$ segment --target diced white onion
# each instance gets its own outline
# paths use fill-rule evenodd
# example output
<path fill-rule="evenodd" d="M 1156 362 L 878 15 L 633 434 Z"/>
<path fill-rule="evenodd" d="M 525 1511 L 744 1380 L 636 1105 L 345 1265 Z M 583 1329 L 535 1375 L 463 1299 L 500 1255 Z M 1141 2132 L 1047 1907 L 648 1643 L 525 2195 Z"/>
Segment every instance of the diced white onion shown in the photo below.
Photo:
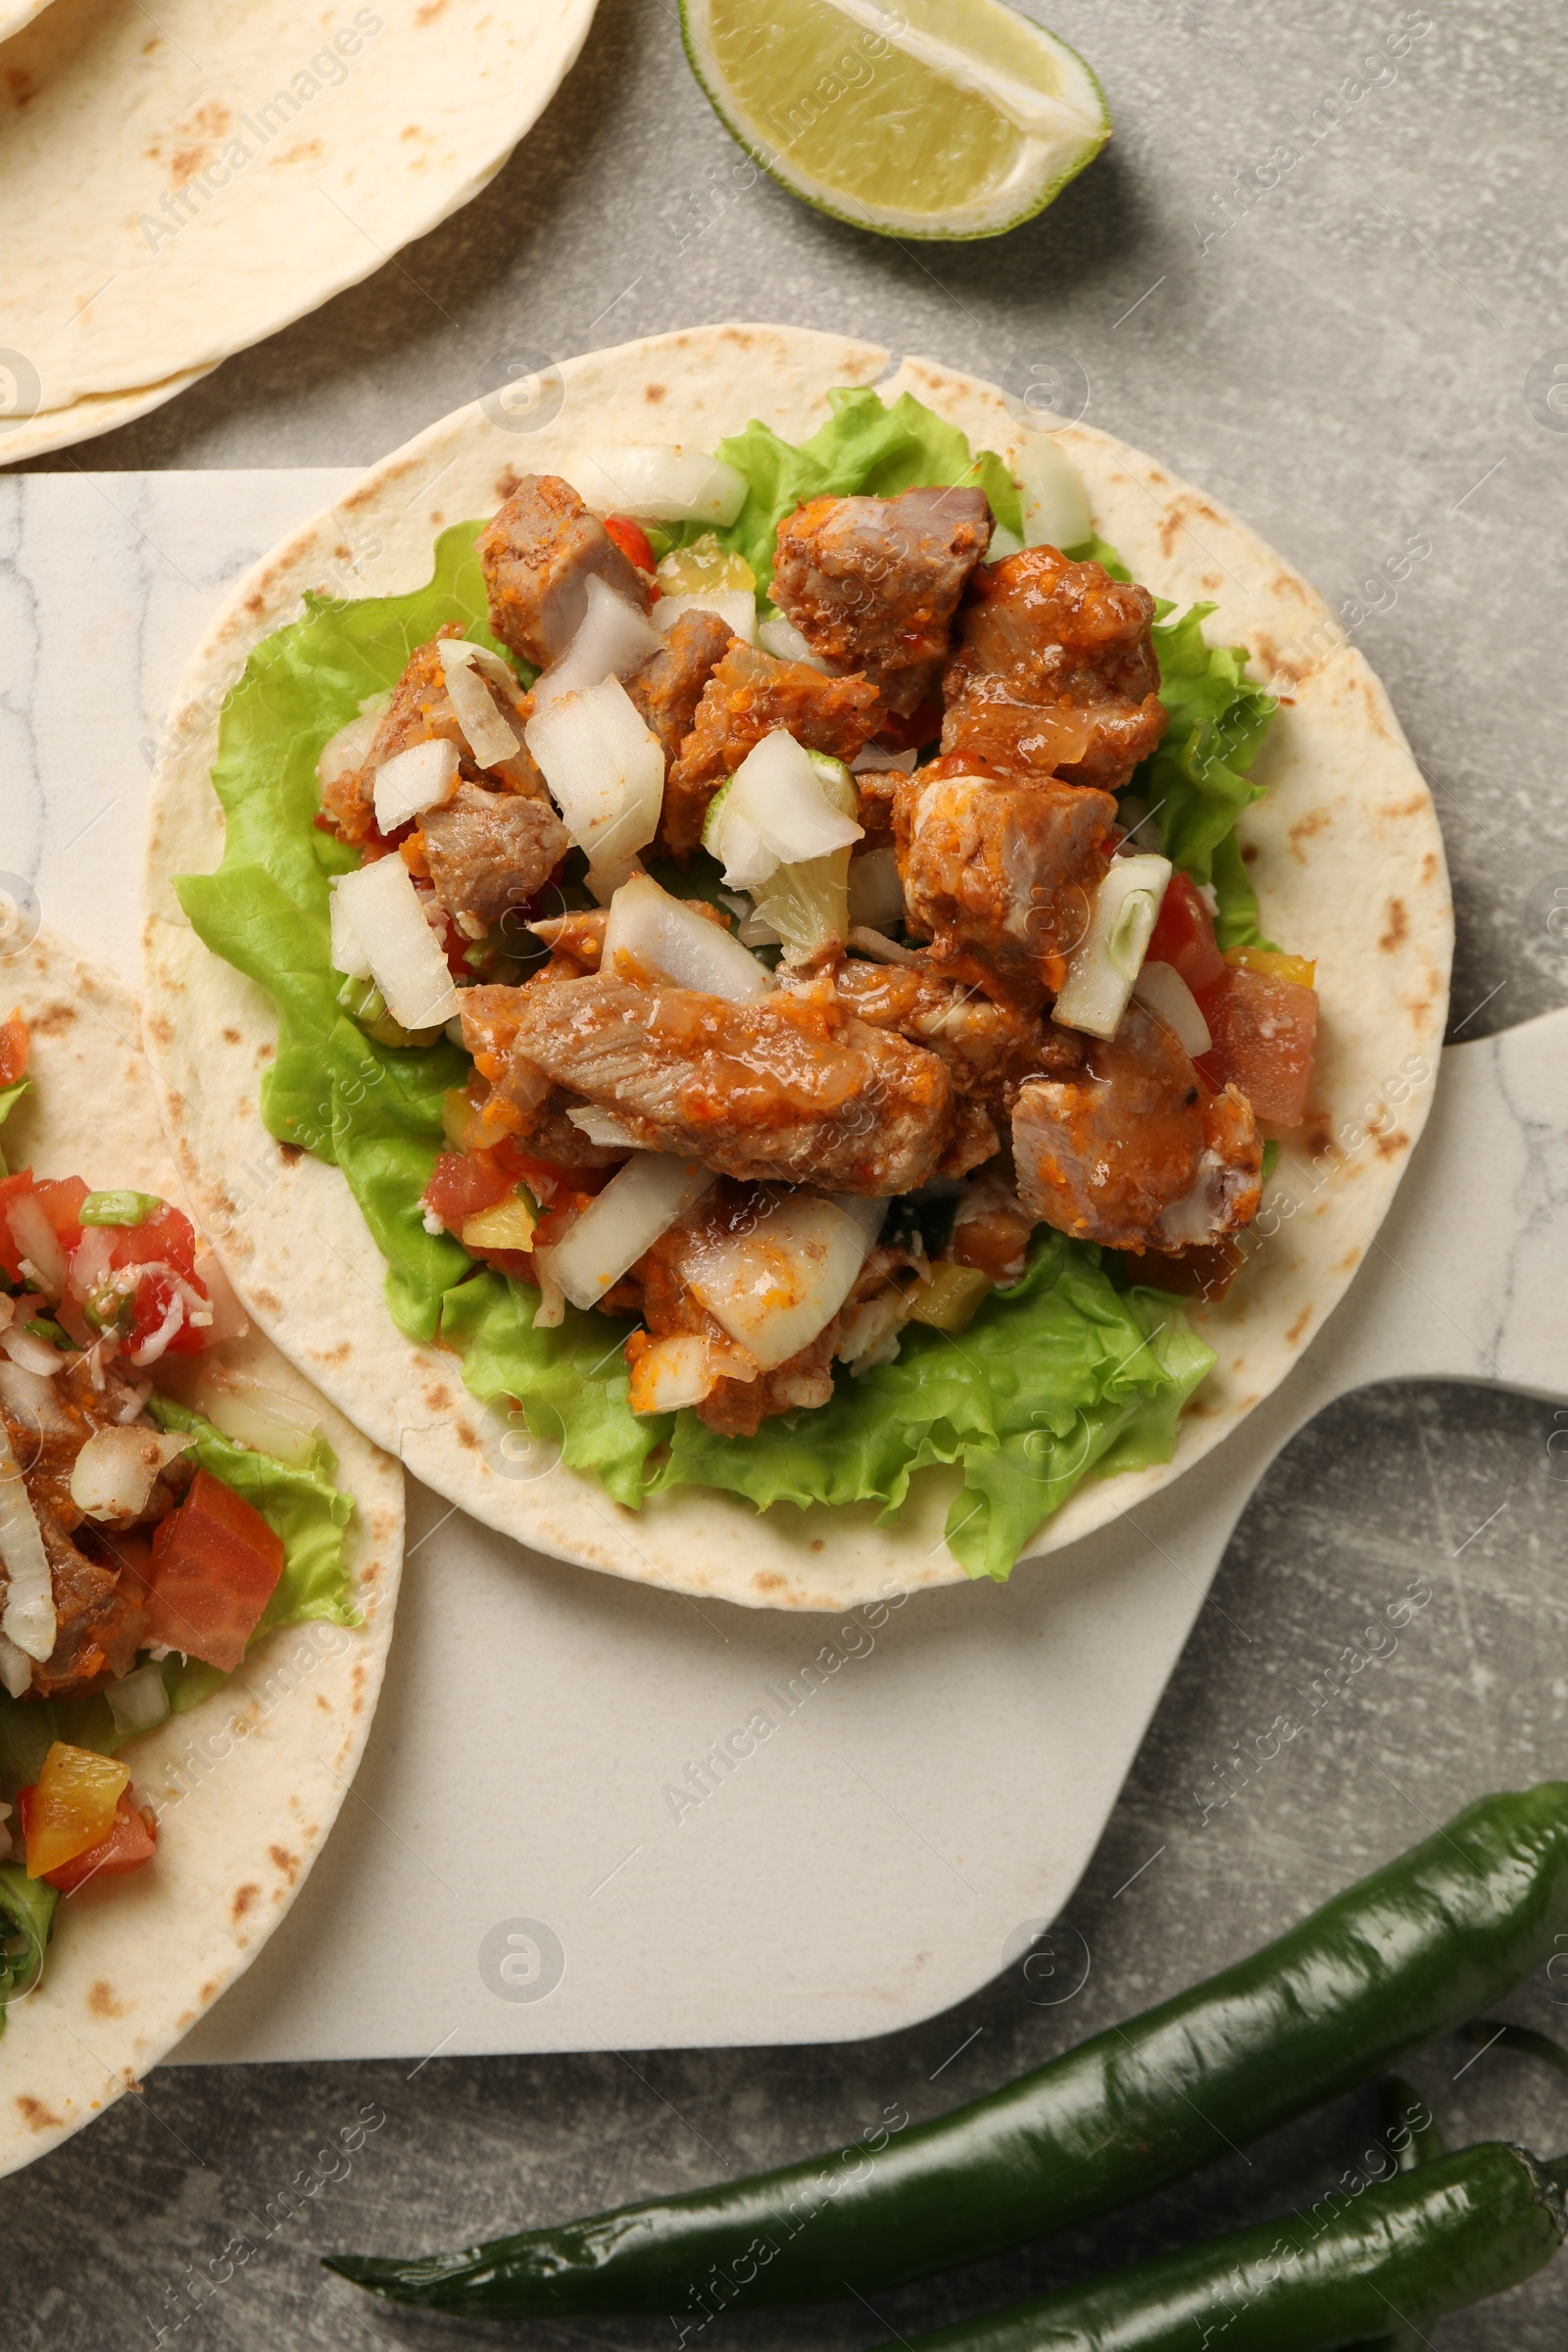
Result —
<path fill-rule="evenodd" d="M 664 1154 L 639 1153 L 612 1178 L 552 1252 L 552 1276 L 567 1298 L 578 1307 L 589 1308 L 698 1200 L 714 1180 L 713 1173 L 696 1162 Z"/>
<path fill-rule="evenodd" d="M 40 1375 L 0 1355 L 0 1397 L 12 1418 L 51 1435 L 71 1436 L 75 1425 L 47 1375 Z M 59 1368 L 61 1357 L 50 1348 L 51 1372 Z"/>
<path fill-rule="evenodd" d="M 105 1524 L 128 1525 L 144 1513 L 155 1482 L 166 1465 L 195 1443 L 190 1435 L 167 1434 L 144 1426 L 104 1428 L 93 1432 L 78 1452 L 70 1478 L 72 1499 L 84 1516 Z"/>
<path fill-rule="evenodd" d="M 1174 1032 L 1188 1055 L 1195 1059 L 1209 1051 L 1213 1041 L 1207 1023 L 1191 990 L 1173 966 L 1165 962 L 1145 960 L 1132 994 Z"/>
<path fill-rule="evenodd" d="M 696 1298 L 765 1371 L 785 1362 L 816 1338 L 848 1298 L 880 1228 L 887 1202 L 802 1193 L 771 1197 L 777 1205 L 748 1233 L 707 1236 L 686 1252 L 682 1271 Z"/>
<path fill-rule="evenodd" d="M 895 852 L 888 847 L 851 858 L 848 880 L 850 925 L 879 931 L 890 930 L 902 919 L 905 908 L 904 893 Z"/>
<path fill-rule="evenodd" d="M 129 1362 L 139 1367 L 145 1367 L 161 1359 L 185 1323 L 187 1310 L 185 1298 L 177 1291 L 170 1301 L 160 1325 L 128 1357 Z"/>
<path fill-rule="evenodd" d="M 4 1635 L 0 1633 L 0 1686 L 14 1698 L 21 1698 L 30 1687 L 32 1663 L 24 1652 Z M 1 1808 L 9 1817 L 9 1807 Z M 10 1850 L 8 1838 L 6 1852 Z"/>
<path fill-rule="evenodd" d="M 735 521 L 748 495 L 746 477 L 724 462 L 689 446 L 664 444 L 605 445 L 562 463 L 562 472 L 593 511 L 640 521 L 704 521 L 723 527 Z"/>
<path fill-rule="evenodd" d="M 486 679 L 502 667 L 504 680 L 515 690 L 515 679 L 499 663 L 499 658 L 465 640 L 438 640 L 444 679 L 455 715 L 476 763 L 486 769 L 515 759 L 518 746 L 516 732 L 506 713 L 497 705 Z"/>
<path fill-rule="evenodd" d="M 329 884 L 328 913 L 329 917 L 329 960 L 333 970 L 349 978 L 369 979 L 370 968 L 357 930 L 349 916 L 346 906 L 339 901 L 338 890 L 342 877 L 335 877 Z"/>
<path fill-rule="evenodd" d="M 1096 895 L 1087 933 L 1073 955 L 1053 1013 L 1058 1023 L 1107 1040 L 1113 1038 L 1139 974 L 1172 870 L 1169 859 L 1151 854 L 1114 858 Z"/>
<path fill-rule="evenodd" d="M 115 1236 L 108 1228 L 89 1226 L 83 1229 L 80 1242 L 70 1255 L 69 1296 L 82 1303 L 108 1279 Z"/>
<path fill-rule="evenodd" d="M 758 643 L 777 660 L 802 662 L 825 674 L 833 674 L 831 664 L 813 652 L 805 636 L 791 621 L 781 615 L 760 622 L 758 629 Z"/>
<path fill-rule="evenodd" d="M 906 774 L 912 773 L 916 764 L 917 754 L 914 748 L 896 753 L 872 744 L 866 744 L 856 756 L 850 763 L 852 773 L 898 771 Z"/>
<path fill-rule="evenodd" d="M 667 893 L 650 877 L 641 874 L 624 884 L 612 898 L 601 957 L 601 972 L 612 977 L 635 978 L 648 974 L 735 1003 L 751 1002 L 771 990 L 773 977 L 737 939 Z"/>
<path fill-rule="evenodd" d="M 610 676 L 590 688 L 564 696 L 533 715 L 524 730 L 527 746 L 543 773 L 573 841 L 587 853 L 592 867 L 605 868 L 623 862 L 655 837 L 662 807 L 664 777 L 663 750 L 617 680 Z"/>
<path fill-rule="evenodd" d="M 362 767 L 370 750 L 382 716 L 392 697 L 384 693 L 367 700 L 357 716 L 330 738 L 319 753 L 317 763 L 318 778 L 323 789 Z"/>
<path fill-rule="evenodd" d="M 408 869 L 400 857 L 392 854 L 340 879 L 334 896 L 358 942 L 394 1021 L 410 1031 L 443 1024 L 460 1010 L 456 989 Z"/>
<path fill-rule="evenodd" d="M 195 1392 L 196 1408 L 227 1437 L 259 1452 L 265 1453 L 297 1468 L 309 1464 L 319 1432 L 319 1419 L 306 1404 L 262 1383 L 214 1369 L 208 1372 Z"/>
<path fill-rule="evenodd" d="M 643 1415 L 678 1410 L 702 1402 L 729 1367 L 701 1333 L 676 1332 L 655 1342 L 640 1356 L 632 1372 L 630 1399 L 632 1412 Z M 722 1354 L 744 1362 L 739 1351 L 725 1349 Z"/>
<path fill-rule="evenodd" d="M 1064 549 L 1083 546 L 1093 536 L 1093 523 L 1084 485 L 1075 466 L 1053 435 L 1024 433 L 1024 451 L 1014 469 L 1021 496 L 1024 545 L 1031 546 L 1046 544 Z"/>
<path fill-rule="evenodd" d="M 50 1571 L 36 1516 L 4 1424 L 0 1421 L 0 1553 L 9 1579 L 0 1630 L 9 1642 L 35 1662 L 45 1662 L 53 1653 L 58 1630 Z"/>
<path fill-rule="evenodd" d="M 0 1348 L 13 1363 L 28 1373 L 46 1380 L 52 1379 L 58 1373 L 64 1359 L 61 1352 L 47 1342 L 14 1323 L 0 1333 Z"/>
<path fill-rule="evenodd" d="M 416 816 L 449 801 L 457 787 L 461 762 L 457 746 L 443 736 L 410 746 L 377 768 L 375 773 L 373 801 L 376 825 L 381 833 L 388 836 Z M 515 755 L 517 741 L 508 728 L 506 757 Z M 473 680 L 470 672 L 465 673 L 488 702 L 488 690 Z"/>
<path fill-rule="evenodd" d="M 668 632 L 685 612 L 695 611 L 712 612 L 726 624 L 732 636 L 754 647 L 758 642 L 758 615 L 755 595 L 749 590 L 714 590 L 678 593 L 662 597 L 654 605 L 650 617 L 655 628 L 662 635 Z"/>
<path fill-rule="evenodd" d="M 149 1660 L 125 1676 L 106 1686 L 104 1691 L 117 1727 L 122 1733 L 136 1734 L 150 1730 L 166 1719 L 171 1710 L 167 1690 L 158 1666 Z"/>
<path fill-rule="evenodd" d="M 595 574 L 586 583 L 587 602 L 584 617 L 564 654 L 543 672 L 532 693 L 535 715 L 567 694 L 582 693 L 610 677 L 624 679 L 634 674 L 661 648 L 661 636 L 643 612 Z"/>
<path fill-rule="evenodd" d="M 704 845 L 724 863 L 724 881 L 732 887 L 753 890 L 769 878 L 780 864 L 793 864 L 843 849 L 863 837 L 863 828 L 834 806 L 809 754 L 784 729 L 776 729 L 754 747 L 715 803 L 704 833 Z"/>
<path fill-rule="evenodd" d="M 50 1220 L 34 1195 L 20 1194 L 9 1202 L 5 1213 L 25 1273 L 29 1266 L 36 1277 L 36 1288 L 51 1299 L 60 1297 L 67 1287 L 69 1272 L 67 1256 Z"/>

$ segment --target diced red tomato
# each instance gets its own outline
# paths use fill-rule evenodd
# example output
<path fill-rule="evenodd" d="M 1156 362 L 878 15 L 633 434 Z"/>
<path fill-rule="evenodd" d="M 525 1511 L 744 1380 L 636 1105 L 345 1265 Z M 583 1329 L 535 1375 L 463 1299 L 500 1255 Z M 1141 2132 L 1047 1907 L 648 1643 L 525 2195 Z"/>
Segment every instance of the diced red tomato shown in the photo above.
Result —
<path fill-rule="evenodd" d="M 284 1544 L 243 1497 L 204 1469 L 198 1471 L 184 1501 L 158 1526 L 153 1544 L 147 1637 L 229 1673 L 236 1668 L 274 1590 L 284 1563 Z"/>
<path fill-rule="evenodd" d="M 1147 952 L 1147 959 L 1171 964 L 1202 1007 L 1206 991 L 1223 978 L 1227 968 L 1216 943 L 1213 918 L 1196 884 L 1184 872 L 1172 872 Z"/>
<path fill-rule="evenodd" d="M 42 1874 L 48 1884 L 68 1895 L 93 1880 L 131 1874 L 153 1858 L 156 1848 L 156 1831 L 125 1791 L 120 1796 L 113 1825 L 105 1838 L 70 1861 Z M 18 1814 L 25 1838 L 34 1790 L 19 1790 Z"/>
<path fill-rule="evenodd" d="M 1217 1091 L 1231 1081 L 1248 1097 L 1258 1118 L 1283 1129 L 1299 1125 L 1304 1116 L 1315 1053 L 1318 1007 L 1315 990 L 1294 981 L 1267 977 L 1254 970 L 1226 965 L 1223 983 L 1206 992 L 1200 1003 L 1213 1040 L 1211 1050 L 1195 1064 L 1204 1081 Z"/>
<path fill-rule="evenodd" d="M 510 1197 L 515 1189 L 516 1177 L 499 1165 L 496 1154 L 488 1150 L 469 1152 L 440 1154 L 423 1198 L 424 1205 L 434 1213 L 448 1232 L 457 1234 L 470 1217 Z"/>
<path fill-rule="evenodd" d="M 0 1180 L 0 1264 L 11 1282 L 22 1280 L 21 1258 L 23 1254 L 12 1233 L 5 1213 L 7 1205 L 11 1200 L 33 1190 L 31 1169 L 24 1169 Z"/>
<path fill-rule="evenodd" d="M 81 1178 L 74 1176 L 62 1179 L 42 1181 L 33 1186 L 35 1197 L 48 1217 L 64 1250 L 69 1253 L 78 1246 L 82 1232 L 79 1215 L 81 1205 L 88 1196 L 89 1188 Z"/>
<path fill-rule="evenodd" d="M 645 572 L 652 573 L 656 568 L 656 561 L 651 544 L 641 525 L 628 517 L 614 514 L 605 517 L 605 529 L 615 545 L 630 563 Z"/>
<path fill-rule="evenodd" d="M 107 1229 L 112 1239 L 111 1265 L 117 1269 L 139 1264 L 168 1264 L 188 1280 L 194 1280 L 196 1237 L 189 1219 L 173 1205 L 165 1202 L 138 1226 Z"/>
<path fill-rule="evenodd" d="M 28 1035 L 20 1008 L 13 1012 L 0 1029 L 0 1087 L 9 1087 L 17 1083 L 25 1073 L 28 1052 Z"/>
<path fill-rule="evenodd" d="M 145 1274 L 132 1296 L 131 1321 L 122 1338 L 126 1351 L 134 1356 L 165 1325 L 171 1308 L 180 1294 L 175 1278 L 160 1269 Z M 188 1302 L 183 1301 L 184 1317 L 163 1348 L 164 1353 L 190 1354 L 201 1353 L 210 1342 L 207 1326 L 194 1326 L 188 1319 Z"/>

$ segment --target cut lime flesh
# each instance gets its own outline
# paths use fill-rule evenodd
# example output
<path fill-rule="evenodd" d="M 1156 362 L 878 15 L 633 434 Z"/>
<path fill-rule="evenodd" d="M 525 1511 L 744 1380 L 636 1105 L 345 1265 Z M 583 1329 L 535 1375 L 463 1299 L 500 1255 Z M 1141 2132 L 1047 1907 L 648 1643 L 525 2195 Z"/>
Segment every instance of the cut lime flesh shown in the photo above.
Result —
<path fill-rule="evenodd" d="M 811 205 L 887 235 L 963 239 L 997 234 L 1039 212 L 1099 152 L 1111 127 L 1099 85 L 1076 52 L 998 0 L 682 0 L 683 32 L 694 71 L 728 130 L 783 184 Z"/>

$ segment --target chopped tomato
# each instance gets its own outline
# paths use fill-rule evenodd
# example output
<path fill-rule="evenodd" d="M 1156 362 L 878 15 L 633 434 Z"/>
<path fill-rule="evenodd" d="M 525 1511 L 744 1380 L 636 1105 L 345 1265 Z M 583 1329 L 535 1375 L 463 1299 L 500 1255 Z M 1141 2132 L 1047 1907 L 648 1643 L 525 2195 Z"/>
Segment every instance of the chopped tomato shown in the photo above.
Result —
<path fill-rule="evenodd" d="M 194 1280 L 196 1237 L 188 1217 L 166 1201 L 139 1225 L 110 1229 L 114 1239 L 110 1262 L 115 1270 L 133 1265 L 165 1264 L 171 1266 L 187 1280 Z"/>
<path fill-rule="evenodd" d="M 107 1838 L 114 1828 L 119 1802 L 129 1782 L 129 1770 L 109 1757 L 56 1740 L 47 1751 L 36 1785 L 23 1792 L 26 1803 L 19 1809 L 25 1840 L 27 1877 L 34 1880 L 49 1876 Z"/>
<path fill-rule="evenodd" d="M 1281 1128 L 1295 1127 L 1304 1118 L 1315 1052 L 1318 1008 L 1315 991 L 1295 981 L 1268 977 L 1254 970 L 1228 965 L 1221 984 L 1210 989 L 1200 1001 L 1213 1042 L 1210 1051 L 1195 1063 L 1202 1078 L 1217 1091 L 1231 1081 L 1248 1097 L 1257 1117 Z"/>
<path fill-rule="evenodd" d="M 147 1638 L 230 1673 L 239 1665 L 284 1566 L 284 1546 L 279 1537 L 244 1498 L 202 1468 L 197 1473 L 185 1500 L 158 1526 L 153 1543 Z"/>
<path fill-rule="evenodd" d="M 127 1352 L 134 1355 L 164 1328 L 176 1301 L 181 1305 L 181 1318 L 172 1335 L 164 1344 L 161 1353 L 193 1354 L 202 1352 L 209 1343 L 209 1327 L 190 1323 L 187 1304 L 173 1276 L 161 1269 L 151 1270 L 143 1277 L 132 1296 L 131 1320 L 122 1340 Z"/>
<path fill-rule="evenodd" d="M 422 1200 L 447 1231 L 458 1235 L 468 1218 L 512 1196 L 518 1179 L 497 1163 L 497 1154 L 483 1150 L 471 1152 L 440 1153 Z"/>
<path fill-rule="evenodd" d="M 1197 885 L 1183 871 L 1172 872 L 1147 952 L 1147 960 L 1170 963 L 1202 1007 L 1206 991 L 1224 978 L 1227 967 L 1217 946 L 1212 915 Z"/>
<path fill-rule="evenodd" d="M 605 517 L 605 530 L 626 559 L 644 572 L 653 573 L 656 569 L 656 561 L 651 544 L 641 525 L 628 517 L 614 514 Z"/>
<path fill-rule="evenodd" d="M 19 1007 L 0 1028 L 0 1087 L 9 1087 L 17 1083 L 25 1073 L 28 1054 L 28 1034 Z"/>
<path fill-rule="evenodd" d="M 44 1874 L 49 1884 L 68 1895 L 95 1879 L 127 1875 L 151 1860 L 156 1850 L 156 1829 L 134 1804 L 128 1790 L 121 1795 L 113 1824 L 105 1838 L 66 1864 Z M 24 1810 L 19 1800 L 19 1815 Z M 30 1797 L 30 1790 L 20 1794 Z"/>
<path fill-rule="evenodd" d="M 24 1169 L 0 1180 L 0 1264 L 11 1282 L 22 1281 L 22 1251 L 13 1235 L 5 1212 L 8 1203 L 15 1199 L 33 1190 L 31 1169 Z"/>
<path fill-rule="evenodd" d="M 81 1178 L 75 1176 L 58 1180 L 46 1180 L 33 1186 L 35 1197 L 48 1217 L 63 1248 L 68 1254 L 79 1245 L 82 1231 L 79 1215 L 81 1205 L 88 1196 L 89 1188 Z"/>

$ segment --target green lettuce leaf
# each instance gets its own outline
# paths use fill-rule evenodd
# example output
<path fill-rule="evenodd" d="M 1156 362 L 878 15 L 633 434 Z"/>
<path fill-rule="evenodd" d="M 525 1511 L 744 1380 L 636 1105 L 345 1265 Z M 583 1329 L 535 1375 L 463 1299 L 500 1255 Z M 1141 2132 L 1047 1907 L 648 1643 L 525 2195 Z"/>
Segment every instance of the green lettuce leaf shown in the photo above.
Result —
<path fill-rule="evenodd" d="M 906 1327 L 899 1358 L 858 1378 L 840 1373 L 832 1401 L 817 1410 L 768 1423 L 744 1444 L 716 1436 L 692 1411 L 681 1412 L 656 1490 L 690 1484 L 725 1488 L 759 1506 L 879 1502 L 883 1521 L 896 1519 L 914 1472 L 929 1466 L 961 1464 L 964 1482 L 948 1514 L 947 1541 L 969 1573 L 1005 1580 L 1025 1541 L 1087 1475 L 1169 1458 L 1180 1409 L 1215 1360 L 1167 1294 L 1112 1286 L 1097 1250 L 1046 1229 L 1036 1234 L 1024 1279 L 986 1300 L 965 1332 L 955 1337 L 914 1325 Z"/>
<path fill-rule="evenodd" d="M 744 556 L 757 575 L 760 598 L 771 580 L 777 524 L 803 501 L 820 496 L 864 495 L 891 497 L 910 487 L 971 483 L 986 491 L 996 520 L 1021 536 L 1020 494 L 1000 458 L 993 451 L 973 455 L 965 435 L 906 393 L 889 409 L 869 387 L 830 391 L 831 416 L 806 444 L 790 445 L 758 419 L 719 444 L 716 455 L 746 475 L 750 491 L 735 524 L 717 534 L 722 545 Z"/>
<path fill-rule="evenodd" d="M 621 1348 L 634 1324 L 565 1305 L 563 1325 L 551 1330 L 534 1328 L 540 1293 L 492 1269 L 479 1269 L 445 1295 L 441 1337 L 462 1355 L 465 1383 L 479 1399 L 492 1404 L 518 1402 L 530 1433 L 543 1448 L 558 1448 L 567 1466 L 593 1473 L 616 1500 L 636 1509 L 643 1498 L 647 1458 L 670 1428 L 669 1417 L 637 1418 L 629 1406 L 629 1374 Z M 527 1451 L 505 1432 L 497 1430 L 498 1465 L 504 1473 Z"/>
<path fill-rule="evenodd" d="M 58 1890 L 42 1881 L 30 1881 L 19 1862 L 0 1863 L 0 2030 L 3 2030 L 7 2002 L 29 1992 L 41 1975 L 59 1897 Z"/>
<path fill-rule="evenodd" d="M 1220 903 L 1216 928 L 1221 948 L 1259 943 L 1256 898 L 1248 879 L 1235 835 L 1237 818 L 1264 790 L 1246 773 L 1257 757 L 1277 706 L 1274 698 L 1245 677 L 1248 648 L 1209 646 L 1201 627 L 1214 606 L 1194 604 L 1176 621 L 1158 620 L 1152 631 L 1160 672 L 1160 699 L 1170 718 L 1167 733 L 1158 750 L 1137 769 L 1132 785 L 1158 818 L 1164 855 L 1200 883 L 1213 883 Z"/>
<path fill-rule="evenodd" d="M 960 1466 L 965 1483 L 951 1523 L 953 1544 L 971 1572 L 1004 1575 L 1020 1544 L 1084 1476 L 1169 1456 L 1179 1409 L 1210 1359 L 1168 1298 L 1113 1286 L 1095 1251 L 1054 1236 L 1038 1241 L 1025 1282 L 987 1304 L 960 1341 L 911 1333 L 900 1363 L 840 1387 L 833 1402 L 792 1431 L 773 1423 L 752 1440 L 716 1439 L 690 1413 L 643 1422 L 630 1413 L 621 1324 L 570 1309 L 558 1329 L 535 1329 L 536 1293 L 475 1264 L 453 1238 L 426 1233 L 419 1200 L 442 1145 L 441 1095 L 467 1077 L 467 1058 L 445 1044 L 421 1052 L 378 1047 L 342 1014 L 328 958 L 327 879 L 356 858 L 316 827 L 318 753 L 368 696 L 394 686 L 410 652 L 449 619 L 491 646 L 471 521 L 441 534 L 430 583 L 407 596 L 348 602 L 309 598 L 305 616 L 259 645 L 225 710 L 214 781 L 226 815 L 225 858 L 217 875 L 182 879 L 179 900 L 204 942 L 269 990 L 278 1007 L 279 1048 L 263 1096 L 269 1130 L 339 1165 L 387 1261 L 387 1303 L 402 1331 L 455 1348 L 469 1391 L 486 1402 L 519 1409 L 534 1439 L 634 1508 L 648 1492 L 697 1481 L 746 1494 L 754 1503 L 872 1500 L 895 1512 L 917 1467 Z M 906 395 L 890 407 L 864 388 L 834 392 L 829 420 L 800 449 L 755 420 L 719 448 L 750 484 L 741 515 L 719 538 L 748 557 L 765 593 L 777 521 L 802 499 L 977 479 L 1007 527 L 1020 528 L 1018 494 L 995 453 L 972 454 L 964 436 Z M 1219 750 L 1241 760 L 1227 712 L 1247 702 L 1231 655 L 1205 647 L 1195 619 L 1165 632 L 1161 685 L 1184 731 L 1176 778 L 1200 816 L 1226 789 L 1211 773 Z M 1223 873 L 1223 853 L 1188 820 L 1181 849 Z M 1089 551 L 1125 578 L 1113 550 L 1096 541 Z M 495 1441 L 508 1463 L 517 1441 L 498 1424 Z"/>
<path fill-rule="evenodd" d="M 0 1090 L 0 1124 L 4 1123 L 17 1103 L 29 1089 L 32 1081 L 24 1077 Z M 4 1152 L 0 1150 L 0 1178 L 10 1172 Z"/>

